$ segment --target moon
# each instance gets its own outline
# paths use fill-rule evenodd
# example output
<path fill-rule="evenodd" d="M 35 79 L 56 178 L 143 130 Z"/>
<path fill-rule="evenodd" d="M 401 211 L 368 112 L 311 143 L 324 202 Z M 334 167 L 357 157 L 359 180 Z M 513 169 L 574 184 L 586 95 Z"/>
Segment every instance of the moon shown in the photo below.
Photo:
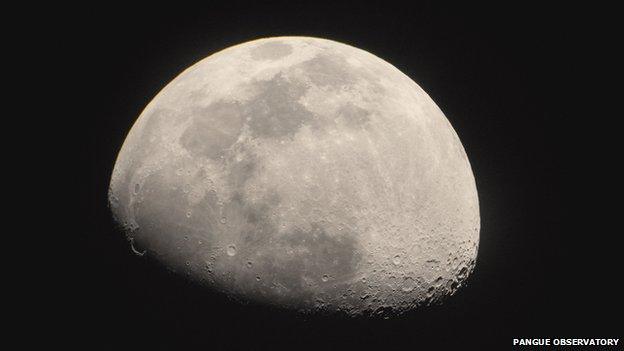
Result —
<path fill-rule="evenodd" d="M 477 192 L 471 166 L 457 134 L 436 104 L 414 81 L 387 62 L 366 51 L 334 41 L 308 37 L 277 37 L 251 41 L 222 50 L 191 66 L 168 84 L 145 108 L 130 131 L 118 155 L 110 183 L 109 203 L 114 219 L 121 225 L 135 254 L 146 255 L 198 283 L 238 299 L 306 313 L 342 313 L 348 315 L 397 315 L 443 300 L 455 293 L 474 269 L 478 250 L 480 222 Z"/>

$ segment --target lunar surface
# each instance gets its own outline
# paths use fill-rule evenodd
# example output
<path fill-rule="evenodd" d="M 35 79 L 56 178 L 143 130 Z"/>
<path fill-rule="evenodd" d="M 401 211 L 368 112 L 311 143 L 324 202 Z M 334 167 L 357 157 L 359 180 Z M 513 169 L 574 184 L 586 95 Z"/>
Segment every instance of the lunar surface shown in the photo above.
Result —
<path fill-rule="evenodd" d="M 152 257 L 170 269 L 208 287 L 238 299 L 276 306 L 306 313 L 344 313 L 348 315 L 398 314 L 439 301 L 455 293 L 474 268 L 478 248 L 480 220 L 476 187 L 471 167 L 459 138 L 439 108 L 417 84 L 386 61 L 362 50 L 334 41 L 305 37 L 279 37 L 251 41 L 223 50 L 195 64 L 169 83 L 147 106 L 130 131 L 116 160 L 109 191 L 109 202 L 115 219 L 123 228 L 135 253 Z"/>

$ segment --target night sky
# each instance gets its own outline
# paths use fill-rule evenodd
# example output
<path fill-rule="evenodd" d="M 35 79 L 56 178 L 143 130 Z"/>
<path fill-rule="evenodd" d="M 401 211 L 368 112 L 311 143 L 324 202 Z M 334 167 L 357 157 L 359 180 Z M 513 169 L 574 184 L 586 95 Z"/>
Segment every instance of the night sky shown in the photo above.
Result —
<path fill-rule="evenodd" d="M 566 4 L 546 7 L 537 2 L 490 5 L 388 7 L 383 1 L 376 6 L 300 4 L 245 5 L 230 1 L 230 5 L 190 7 L 174 2 L 149 9 L 93 6 L 58 24 L 72 40 L 73 57 L 64 63 L 82 82 L 69 88 L 82 111 L 73 121 L 80 160 L 75 185 L 83 199 L 81 223 L 69 257 L 63 307 L 71 332 L 67 336 L 73 345 L 150 348 L 185 349 L 202 346 L 206 349 L 336 349 L 368 347 L 395 349 L 511 348 L 512 337 L 620 337 L 621 332 L 611 320 L 621 314 L 621 229 L 614 229 L 611 219 L 621 216 L 609 198 L 614 197 L 618 174 L 612 164 L 620 159 L 606 153 L 616 149 L 616 113 L 603 113 L 599 107 L 607 97 L 602 68 L 607 56 L 589 18 L 595 14 Z M 444 304 L 416 311 L 397 319 L 300 318 L 283 311 L 241 304 L 218 294 L 204 291 L 146 258 L 133 255 L 125 238 L 113 223 L 107 204 L 107 189 L 117 153 L 136 118 L 157 92 L 188 66 L 223 48 L 253 39 L 281 35 L 319 36 L 362 48 L 386 60 L 413 79 L 433 98 L 456 130 L 471 161 L 480 199 L 481 233 L 477 265 L 466 286 Z"/>

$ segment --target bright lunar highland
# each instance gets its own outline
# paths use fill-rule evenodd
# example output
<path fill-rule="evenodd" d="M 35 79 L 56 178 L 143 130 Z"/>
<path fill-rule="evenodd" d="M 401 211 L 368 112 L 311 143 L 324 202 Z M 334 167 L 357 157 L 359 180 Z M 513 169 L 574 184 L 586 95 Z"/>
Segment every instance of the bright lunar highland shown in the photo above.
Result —
<path fill-rule="evenodd" d="M 306 37 L 278 37 L 252 41 L 225 49 L 193 65 L 168 84 L 146 107 L 126 137 L 115 164 L 108 197 L 115 220 L 123 227 L 135 253 L 150 256 L 172 270 L 206 286 L 236 298 L 308 313 L 344 313 L 350 315 L 399 314 L 453 295 L 474 268 L 478 248 L 480 220 L 475 180 L 466 153 L 454 129 L 430 97 L 412 80 L 390 64 L 368 52 L 335 41 Z"/>

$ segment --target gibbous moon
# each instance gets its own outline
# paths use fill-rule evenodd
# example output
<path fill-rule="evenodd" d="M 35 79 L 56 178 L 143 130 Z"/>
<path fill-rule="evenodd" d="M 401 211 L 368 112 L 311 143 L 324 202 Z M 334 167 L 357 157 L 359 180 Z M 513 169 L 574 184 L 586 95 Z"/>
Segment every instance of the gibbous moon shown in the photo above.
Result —
<path fill-rule="evenodd" d="M 453 295 L 474 268 L 478 247 L 480 222 L 477 193 L 473 173 L 460 140 L 441 110 L 416 83 L 390 64 L 368 52 L 335 41 L 306 37 L 278 37 L 252 41 L 225 49 L 193 65 L 168 84 L 145 108 L 126 138 L 115 165 L 109 191 L 110 206 L 117 222 L 123 227 L 135 253 L 150 256 L 172 270 L 206 286 L 236 298 L 308 313 L 344 313 L 348 315 L 399 314 Z"/>

